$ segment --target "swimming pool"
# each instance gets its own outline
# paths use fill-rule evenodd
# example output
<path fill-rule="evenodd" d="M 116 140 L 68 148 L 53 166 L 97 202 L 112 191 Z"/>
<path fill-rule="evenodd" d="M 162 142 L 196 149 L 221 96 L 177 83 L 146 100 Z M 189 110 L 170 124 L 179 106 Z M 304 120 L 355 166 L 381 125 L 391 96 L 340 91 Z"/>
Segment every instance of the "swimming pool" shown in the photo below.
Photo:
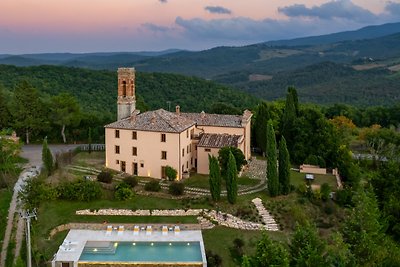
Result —
<path fill-rule="evenodd" d="M 79 262 L 132 262 L 136 263 L 145 262 L 176 263 L 187 263 L 202 262 L 202 255 L 200 246 L 200 242 L 109 242 L 106 244 L 102 243 L 97 246 L 93 241 L 90 245 L 85 247 L 79 259 Z"/>

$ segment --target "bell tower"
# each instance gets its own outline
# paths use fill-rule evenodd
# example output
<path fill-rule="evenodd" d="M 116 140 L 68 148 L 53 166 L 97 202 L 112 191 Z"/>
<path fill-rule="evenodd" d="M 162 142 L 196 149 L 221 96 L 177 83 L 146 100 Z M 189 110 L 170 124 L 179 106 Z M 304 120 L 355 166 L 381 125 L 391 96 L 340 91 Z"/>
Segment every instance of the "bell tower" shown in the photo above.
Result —
<path fill-rule="evenodd" d="M 135 89 L 135 68 L 118 68 L 118 98 L 117 102 L 118 108 L 117 114 L 118 120 L 124 119 L 130 117 L 132 113 L 136 109 L 135 104 L 136 106 Z"/>

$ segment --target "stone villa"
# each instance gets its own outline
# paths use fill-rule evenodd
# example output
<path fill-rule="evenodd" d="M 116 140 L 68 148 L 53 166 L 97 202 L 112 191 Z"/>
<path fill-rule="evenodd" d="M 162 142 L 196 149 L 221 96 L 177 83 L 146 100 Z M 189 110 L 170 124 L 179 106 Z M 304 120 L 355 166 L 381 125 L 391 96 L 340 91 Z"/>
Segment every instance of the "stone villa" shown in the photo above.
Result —
<path fill-rule="evenodd" d="M 180 107 L 176 106 L 175 112 L 171 112 L 161 109 L 141 113 L 136 109 L 135 90 L 135 68 L 118 68 L 118 120 L 105 126 L 106 162 L 106 167 L 134 175 L 147 176 L 157 178 L 165 178 L 165 167 L 170 166 L 178 170 L 177 179 L 181 179 L 193 171 L 203 174 L 208 174 L 208 154 L 218 156 L 219 149 L 225 146 L 233 146 L 242 150 L 247 161 L 251 156 L 250 145 L 250 128 L 252 113 L 247 110 L 241 115 L 228 115 L 200 113 L 185 113 L 180 111 Z"/>

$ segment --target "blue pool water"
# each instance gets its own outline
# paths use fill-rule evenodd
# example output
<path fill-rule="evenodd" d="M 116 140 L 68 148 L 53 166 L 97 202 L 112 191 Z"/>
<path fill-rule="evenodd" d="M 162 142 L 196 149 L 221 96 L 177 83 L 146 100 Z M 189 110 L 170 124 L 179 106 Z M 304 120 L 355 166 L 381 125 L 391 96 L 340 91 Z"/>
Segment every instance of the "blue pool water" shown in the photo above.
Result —
<path fill-rule="evenodd" d="M 173 262 L 202 262 L 202 256 L 199 242 L 137 242 L 133 243 L 123 242 L 116 243 L 112 242 L 108 247 L 97 247 L 93 246 L 85 248 L 80 257 L 80 261 L 112 262 L 160 262 L 164 263 Z"/>

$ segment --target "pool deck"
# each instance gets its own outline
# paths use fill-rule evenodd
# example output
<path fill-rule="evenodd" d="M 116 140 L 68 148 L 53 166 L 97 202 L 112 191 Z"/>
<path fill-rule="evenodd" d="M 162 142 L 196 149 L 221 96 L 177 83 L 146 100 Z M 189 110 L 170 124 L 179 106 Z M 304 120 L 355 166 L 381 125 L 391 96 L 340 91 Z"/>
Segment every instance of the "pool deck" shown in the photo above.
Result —
<path fill-rule="evenodd" d="M 158 242 L 200 242 L 200 247 L 202 256 L 203 266 L 207 266 L 204 244 L 201 231 L 197 230 L 181 230 L 179 234 L 175 234 L 174 231 L 168 231 L 168 235 L 163 235 L 161 231 L 154 231 L 149 235 L 143 230 L 139 231 L 139 234 L 135 235 L 133 231 L 129 230 L 125 230 L 122 234 L 114 230 L 110 234 L 105 230 L 100 231 L 98 230 L 80 230 L 70 230 L 63 243 L 58 250 L 52 262 L 52 267 L 56 266 L 56 262 L 74 262 L 74 266 L 78 266 L 77 264 L 85 246 L 87 241 L 112 242 L 147 242 L 151 241 Z"/>

